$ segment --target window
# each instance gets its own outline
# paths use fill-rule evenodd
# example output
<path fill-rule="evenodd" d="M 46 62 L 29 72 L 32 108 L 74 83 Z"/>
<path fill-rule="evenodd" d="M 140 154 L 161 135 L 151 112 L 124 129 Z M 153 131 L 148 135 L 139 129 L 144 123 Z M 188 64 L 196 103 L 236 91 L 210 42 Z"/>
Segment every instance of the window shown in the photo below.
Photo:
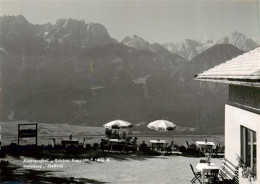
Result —
<path fill-rule="evenodd" d="M 256 152 L 257 148 L 256 137 L 256 132 L 249 129 L 245 127 L 241 126 L 241 158 L 243 158 L 247 166 L 252 168 L 255 169 L 256 169 L 256 158 L 257 154 Z"/>

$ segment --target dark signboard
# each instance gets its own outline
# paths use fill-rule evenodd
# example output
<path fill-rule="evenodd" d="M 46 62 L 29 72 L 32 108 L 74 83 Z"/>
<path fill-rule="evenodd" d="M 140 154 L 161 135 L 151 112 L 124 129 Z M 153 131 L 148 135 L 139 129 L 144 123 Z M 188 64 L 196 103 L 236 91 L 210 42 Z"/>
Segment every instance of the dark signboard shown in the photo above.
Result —
<path fill-rule="evenodd" d="M 36 123 L 34 124 L 18 124 L 18 146 L 20 143 L 20 139 L 23 138 L 35 138 L 36 146 L 37 144 L 37 136 L 38 124 Z M 30 127 L 31 128 L 26 128 L 26 127 Z M 34 128 L 31 127 L 34 126 Z"/>

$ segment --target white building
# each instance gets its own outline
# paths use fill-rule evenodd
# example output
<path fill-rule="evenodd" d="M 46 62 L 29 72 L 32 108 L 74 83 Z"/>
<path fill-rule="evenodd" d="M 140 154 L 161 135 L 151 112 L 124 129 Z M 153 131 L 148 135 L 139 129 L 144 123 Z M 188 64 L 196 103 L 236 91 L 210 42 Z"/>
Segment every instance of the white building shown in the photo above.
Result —
<path fill-rule="evenodd" d="M 260 46 L 258 48 L 243 54 L 211 69 L 195 76 L 195 79 L 204 81 L 224 83 L 229 84 L 229 97 L 228 104 L 225 105 L 225 158 L 235 165 L 238 165 L 237 155 L 244 159 L 248 167 L 254 166 L 256 169 L 257 180 L 251 183 L 260 183 L 260 146 L 257 145 L 260 141 Z M 239 183 L 241 184 L 248 183 L 248 179 L 243 178 L 240 169 L 239 174 Z"/>

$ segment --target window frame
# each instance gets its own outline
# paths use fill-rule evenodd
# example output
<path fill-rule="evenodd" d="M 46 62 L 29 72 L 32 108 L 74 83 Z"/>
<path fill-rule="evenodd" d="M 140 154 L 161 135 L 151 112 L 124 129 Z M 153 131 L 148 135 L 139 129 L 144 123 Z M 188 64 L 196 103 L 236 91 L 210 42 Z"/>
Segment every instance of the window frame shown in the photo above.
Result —
<path fill-rule="evenodd" d="M 256 168 L 257 162 L 257 160 L 255 164 L 254 161 L 254 134 L 255 136 L 255 143 L 257 143 L 257 141 L 256 131 L 255 131 L 251 129 L 241 125 L 240 130 L 240 139 L 241 147 L 240 151 L 241 157 L 245 162 L 247 166 L 252 168 L 254 165 Z M 249 145 L 251 145 L 250 148 L 250 163 L 249 163 L 247 154 L 248 155 L 249 154 L 248 145 L 249 142 L 251 143 Z M 257 149 L 256 151 L 256 158 L 257 156 Z M 257 144 L 256 145 L 256 150 L 257 148 Z M 249 140 L 249 136 L 250 134 L 250 138 Z"/>

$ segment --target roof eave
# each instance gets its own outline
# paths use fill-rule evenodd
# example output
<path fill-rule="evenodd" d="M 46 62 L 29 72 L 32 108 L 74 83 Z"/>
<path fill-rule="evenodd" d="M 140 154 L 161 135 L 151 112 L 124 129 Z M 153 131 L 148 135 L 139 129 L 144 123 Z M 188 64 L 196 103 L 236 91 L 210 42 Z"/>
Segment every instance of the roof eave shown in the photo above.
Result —
<path fill-rule="evenodd" d="M 195 77 L 195 80 L 197 80 L 209 82 L 221 83 L 226 84 L 240 85 L 252 87 L 259 87 L 260 89 L 260 83 L 255 81 L 247 81 L 231 80 L 226 79 L 212 78 L 199 78 Z"/>
<path fill-rule="evenodd" d="M 255 82 L 255 80 L 260 80 L 260 75 L 208 75 L 198 74 L 200 75 L 196 75 L 194 76 L 198 79 L 200 78 L 205 79 L 203 78 L 210 79 L 222 79 L 237 80 L 253 80 L 251 81 Z"/>

